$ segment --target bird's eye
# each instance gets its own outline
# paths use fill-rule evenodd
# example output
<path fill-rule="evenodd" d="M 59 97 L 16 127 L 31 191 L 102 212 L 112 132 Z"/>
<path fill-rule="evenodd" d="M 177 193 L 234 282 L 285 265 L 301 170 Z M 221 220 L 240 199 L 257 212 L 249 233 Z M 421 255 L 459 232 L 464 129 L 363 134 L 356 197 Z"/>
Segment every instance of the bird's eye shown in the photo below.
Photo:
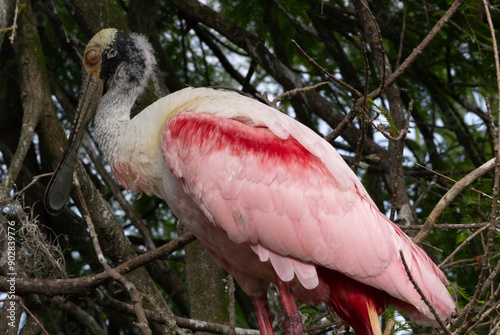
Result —
<path fill-rule="evenodd" d="M 95 63 L 99 60 L 100 56 L 100 53 L 95 49 L 90 49 L 85 55 L 85 60 L 91 64 Z"/>
<path fill-rule="evenodd" d="M 107 54 L 108 58 L 112 58 L 116 56 L 117 55 L 117 51 L 115 49 L 111 49 Z"/>

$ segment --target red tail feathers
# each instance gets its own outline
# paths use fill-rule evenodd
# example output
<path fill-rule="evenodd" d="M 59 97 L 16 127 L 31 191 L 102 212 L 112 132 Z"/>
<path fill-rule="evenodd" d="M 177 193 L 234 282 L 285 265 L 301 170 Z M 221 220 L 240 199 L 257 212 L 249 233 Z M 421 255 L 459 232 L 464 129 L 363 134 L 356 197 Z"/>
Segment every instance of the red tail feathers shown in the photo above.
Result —
<path fill-rule="evenodd" d="M 377 316 L 381 314 L 388 305 L 390 299 L 387 293 L 370 286 L 363 284 L 344 275 L 336 271 L 323 268 L 318 268 L 318 274 L 329 284 L 330 290 L 330 305 L 343 320 L 353 327 L 357 335 L 374 335 L 373 328 L 369 313 L 369 309 L 375 310 Z M 374 326 L 379 327 L 379 325 Z"/>

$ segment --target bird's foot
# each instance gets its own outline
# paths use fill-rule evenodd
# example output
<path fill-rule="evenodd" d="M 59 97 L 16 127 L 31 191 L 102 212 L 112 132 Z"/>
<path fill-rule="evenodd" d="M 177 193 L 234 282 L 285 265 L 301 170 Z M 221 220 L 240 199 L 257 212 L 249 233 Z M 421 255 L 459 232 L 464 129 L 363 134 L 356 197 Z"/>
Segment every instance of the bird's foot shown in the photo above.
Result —
<path fill-rule="evenodd" d="M 300 317 L 295 316 L 294 314 L 291 318 L 287 318 L 284 325 L 283 334 L 286 335 L 299 335 L 303 334 L 304 330 L 304 326 Z"/>

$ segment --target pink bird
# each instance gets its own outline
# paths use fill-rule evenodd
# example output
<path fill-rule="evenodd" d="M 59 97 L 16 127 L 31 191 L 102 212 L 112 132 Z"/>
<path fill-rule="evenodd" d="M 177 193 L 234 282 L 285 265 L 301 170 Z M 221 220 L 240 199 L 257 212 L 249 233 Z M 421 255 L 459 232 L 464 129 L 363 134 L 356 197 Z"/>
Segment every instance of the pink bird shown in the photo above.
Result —
<path fill-rule="evenodd" d="M 126 188 L 163 198 L 177 217 L 200 241 L 218 263 L 232 275 L 253 301 L 261 334 L 273 334 L 266 298 L 269 283 L 276 284 L 280 293 L 286 318 L 283 332 L 287 334 L 303 333 L 303 325 L 294 297 L 306 303 L 317 304 L 326 303 L 359 334 L 381 334 L 379 316 L 387 306 L 394 306 L 420 325 L 437 326 L 436 320 L 411 283 L 403 266 L 399 251 L 402 250 L 412 275 L 441 318 L 448 321 L 456 306 L 446 288 L 447 279 L 425 253 L 379 211 L 358 179 L 331 145 L 305 126 L 275 109 L 238 94 L 203 88 L 187 88 L 156 101 L 131 120 L 129 115 L 135 101 L 145 88 L 155 64 L 152 47 L 143 36 L 136 34 L 127 35 L 114 29 L 105 29 L 94 36 L 85 49 L 83 63 L 86 72 L 76 118 L 62 159 L 47 189 L 45 202 L 48 212 L 57 213 L 67 201 L 77 148 L 86 126 L 95 114 L 95 133 L 100 148 L 108 159 L 116 180 Z"/>

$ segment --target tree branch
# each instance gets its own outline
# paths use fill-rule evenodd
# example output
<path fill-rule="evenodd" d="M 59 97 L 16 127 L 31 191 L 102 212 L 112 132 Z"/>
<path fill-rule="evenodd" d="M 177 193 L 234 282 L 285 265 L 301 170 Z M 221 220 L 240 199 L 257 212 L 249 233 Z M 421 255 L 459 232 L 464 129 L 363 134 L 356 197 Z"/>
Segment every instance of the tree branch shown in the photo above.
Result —
<path fill-rule="evenodd" d="M 2 182 L 1 187 L 6 190 L 10 190 L 13 186 L 16 179 L 22 167 L 27 152 L 31 145 L 35 130 L 42 114 L 52 107 L 51 101 L 45 98 L 50 95 L 47 83 L 46 67 L 40 40 L 36 26 L 32 23 L 36 21 L 30 1 L 27 1 L 21 19 L 19 34 L 14 47 L 18 61 L 18 65 L 23 106 L 24 111 L 21 132 L 17 148 L 8 170 Z"/>
<path fill-rule="evenodd" d="M 429 215 L 418 234 L 413 238 L 413 242 L 418 245 L 421 245 L 435 225 L 439 217 L 455 198 L 469 185 L 495 167 L 495 157 L 485 163 L 463 178 L 450 188 L 450 189 L 440 200 Z"/>
<path fill-rule="evenodd" d="M 448 10 L 443 14 L 440 19 L 434 26 L 428 34 L 416 48 L 414 48 L 412 52 L 404 61 L 386 80 L 385 85 L 387 87 L 393 84 L 413 63 L 424 50 L 436 36 L 439 32 L 455 13 L 465 0 L 455 0 Z M 382 87 L 379 87 L 368 95 L 369 98 L 374 99 L 378 97 L 382 94 L 384 90 Z"/>
<path fill-rule="evenodd" d="M 82 205 L 82 214 L 87 224 L 92 241 L 99 261 L 104 268 L 104 272 L 111 278 L 122 283 L 129 293 L 137 317 L 139 321 L 136 325 L 141 331 L 143 335 L 153 335 L 145 315 L 142 303 L 142 298 L 139 292 L 135 286 L 131 281 L 114 269 L 109 266 L 102 252 L 87 206 L 77 179 L 75 175 L 74 181 L 76 185 L 76 189 Z"/>
<path fill-rule="evenodd" d="M 435 319 L 439 324 L 446 334 L 451 335 L 452 335 L 449 329 L 445 327 L 444 323 L 443 322 L 437 313 L 433 305 L 429 302 L 427 298 L 424 294 L 421 289 L 418 285 L 413 277 L 405 259 L 404 255 L 402 250 L 400 250 L 400 257 L 406 272 L 410 281 L 413 285 L 415 289 L 418 293 L 435 318 Z"/>
<path fill-rule="evenodd" d="M 78 278 L 64 279 L 28 279 L 20 278 L 16 283 L 16 293 L 21 295 L 30 294 L 39 294 L 47 296 L 63 295 L 78 294 L 82 294 L 103 284 L 112 278 L 105 271 L 101 273 Z M 133 271 L 146 264 L 158 259 L 165 257 L 196 239 L 191 233 L 185 233 L 174 240 L 156 249 L 133 258 L 119 265 L 114 268 L 120 275 L 124 275 Z M 0 291 L 4 292 L 9 290 L 5 277 L 0 277 Z"/>
<path fill-rule="evenodd" d="M 193 319 L 184 318 L 176 316 L 172 316 L 172 318 L 178 327 L 189 329 L 195 332 L 207 332 L 219 334 L 230 334 L 231 326 L 216 323 Z M 96 291 L 97 295 L 96 299 L 99 304 L 113 309 L 131 316 L 134 316 L 134 308 L 128 304 L 118 300 L 100 291 Z M 161 315 L 150 310 L 146 309 L 145 312 L 146 316 L 150 321 L 163 324 L 168 324 L 168 321 L 164 319 Z M 261 333 L 257 330 L 234 327 L 235 334 L 240 335 L 258 335 Z"/>

